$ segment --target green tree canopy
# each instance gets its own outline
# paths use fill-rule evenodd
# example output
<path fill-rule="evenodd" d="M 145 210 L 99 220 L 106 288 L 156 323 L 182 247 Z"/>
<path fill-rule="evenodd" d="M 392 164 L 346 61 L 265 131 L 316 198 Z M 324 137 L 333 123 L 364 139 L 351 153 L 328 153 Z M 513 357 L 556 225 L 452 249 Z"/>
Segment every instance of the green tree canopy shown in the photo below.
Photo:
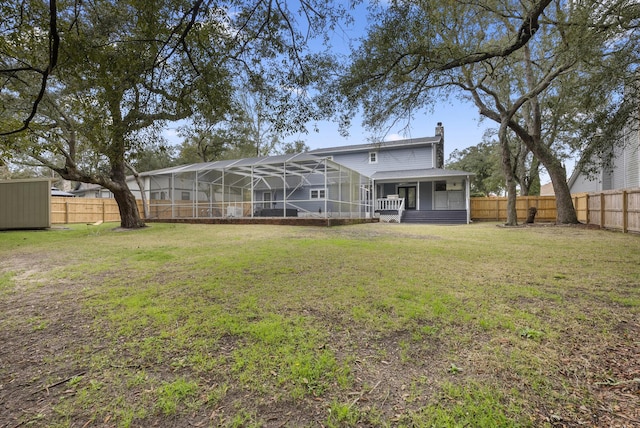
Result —
<path fill-rule="evenodd" d="M 577 222 L 562 161 L 569 146 L 557 136 L 571 132 L 564 126 L 571 122 L 559 120 L 568 110 L 563 104 L 569 99 L 563 96 L 562 103 L 553 103 L 568 75 L 582 77 L 582 82 L 589 82 L 585 77 L 599 74 L 612 45 L 637 46 L 637 32 L 633 32 L 638 22 L 637 6 L 624 0 L 575 2 L 560 0 L 518 2 L 507 0 L 490 0 L 472 3 L 460 1 L 440 2 L 427 0 L 421 2 L 399 1 L 381 5 L 373 12 L 373 22 L 361 46 L 354 50 L 342 77 L 337 80 L 333 93 L 338 95 L 333 104 L 324 102 L 336 112 L 342 112 L 345 125 L 359 111 L 363 112 L 367 126 L 380 128 L 391 121 L 406 120 L 445 101 L 449 97 L 458 97 L 475 103 L 481 114 L 502 125 L 499 134 L 503 152 L 503 170 L 515 198 L 515 177 L 507 134 L 512 131 L 544 166 L 552 179 L 558 203 L 558 222 Z M 616 81 L 629 74 L 629 67 L 617 69 Z M 573 103 L 575 110 L 588 108 L 586 104 Z"/>
<path fill-rule="evenodd" d="M 455 150 L 451 153 L 449 158 L 446 163 L 446 168 L 471 172 L 475 174 L 471 180 L 470 186 L 472 195 L 477 196 L 499 195 L 504 194 L 505 189 L 504 178 L 501 171 L 500 164 L 500 148 L 498 142 L 494 141 L 484 141 L 476 145 L 460 150 Z"/>
<path fill-rule="evenodd" d="M 0 111 L 1 130 L 14 131 L 29 112 L 36 111 L 26 130 L 3 138 L 0 143 L 5 152 L 26 154 L 69 180 L 98 184 L 111 190 L 117 200 L 123 227 L 139 227 L 143 225 L 134 199 L 126 183 L 127 167 L 146 142 L 157 136 L 165 123 L 191 117 L 196 113 L 214 123 L 232 109 L 233 94 L 238 87 L 240 75 L 266 95 L 273 122 L 283 131 L 303 128 L 311 102 L 302 92 L 293 90 L 310 84 L 317 77 L 312 58 L 305 53 L 305 40 L 321 33 L 325 25 L 336 16 L 325 1 L 300 2 L 296 5 L 283 1 L 250 1 L 160 0 L 151 2 L 103 0 L 66 2 L 48 13 L 37 0 L 15 0 L 3 3 L 3 10 L 16 10 L 0 29 L 0 70 L 13 73 L 24 64 L 41 64 L 49 51 L 50 32 L 43 30 L 49 18 L 56 20 L 59 39 L 59 50 L 55 67 L 48 66 L 47 83 L 42 85 L 42 74 L 37 72 L 3 80 L 1 95 L 4 109 Z M 44 88 L 39 108 L 34 109 L 33 93 L 37 87 Z"/>

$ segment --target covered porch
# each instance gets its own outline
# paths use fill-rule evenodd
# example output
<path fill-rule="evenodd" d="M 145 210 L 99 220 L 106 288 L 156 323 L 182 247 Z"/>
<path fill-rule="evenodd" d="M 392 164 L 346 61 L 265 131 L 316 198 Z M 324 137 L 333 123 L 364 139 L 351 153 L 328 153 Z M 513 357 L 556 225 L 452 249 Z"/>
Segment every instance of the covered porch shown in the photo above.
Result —
<path fill-rule="evenodd" d="M 462 171 L 439 169 L 398 171 L 388 172 L 379 172 L 373 175 L 374 189 L 374 214 L 380 217 L 380 221 L 415 223 L 466 224 L 470 223 L 470 173 Z"/>

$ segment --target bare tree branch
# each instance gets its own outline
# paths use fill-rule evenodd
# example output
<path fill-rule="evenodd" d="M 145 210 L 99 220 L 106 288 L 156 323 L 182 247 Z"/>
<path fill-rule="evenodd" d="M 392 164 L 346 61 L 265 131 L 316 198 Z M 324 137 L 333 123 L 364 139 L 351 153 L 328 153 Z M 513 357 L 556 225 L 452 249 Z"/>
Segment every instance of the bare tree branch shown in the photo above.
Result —
<path fill-rule="evenodd" d="M 533 36 L 540 26 L 539 19 L 544 12 L 545 8 L 550 4 L 552 0 L 539 0 L 534 6 L 522 19 L 522 23 L 519 29 L 515 40 L 510 45 L 493 49 L 488 51 L 471 54 L 464 57 L 453 60 L 439 67 L 434 70 L 443 71 L 453 69 L 463 65 L 475 63 L 497 57 L 506 57 L 523 47 Z"/>
<path fill-rule="evenodd" d="M 31 111 L 28 117 L 23 121 L 23 125 L 19 128 L 8 132 L 1 132 L 0 136 L 7 136 L 19 133 L 26 130 L 37 113 L 38 107 L 44 96 L 46 89 L 49 76 L 53 71 L 57 64 L 60 43 L 60 39 L 57 27 L 57 4 L 56 0 L 50 0 L 49 5 L 49 59 L 47 67 L 43 70 L 39 72 L 42 76 L 39 93 L 33 103 Z"/>

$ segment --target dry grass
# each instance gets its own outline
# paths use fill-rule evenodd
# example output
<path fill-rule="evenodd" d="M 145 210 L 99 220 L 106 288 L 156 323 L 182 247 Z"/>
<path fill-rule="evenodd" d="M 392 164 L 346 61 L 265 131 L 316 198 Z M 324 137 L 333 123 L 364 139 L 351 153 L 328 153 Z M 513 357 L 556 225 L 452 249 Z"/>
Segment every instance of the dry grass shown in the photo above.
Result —
<path fill-rule="evenodd" d="M 0 343 L 0 426 L 336 426 L 640 426 L 639 314 L 640 310 L 640 237 L 571 227 L 499 228 L 489 224 L 450 227 L 375 224 L 330 228 L 170 225 L 157 224 L 143 231 L 114 231 L 109 224 L 90 230 L 81 227 L 45 232 L 0 233 Z"/>

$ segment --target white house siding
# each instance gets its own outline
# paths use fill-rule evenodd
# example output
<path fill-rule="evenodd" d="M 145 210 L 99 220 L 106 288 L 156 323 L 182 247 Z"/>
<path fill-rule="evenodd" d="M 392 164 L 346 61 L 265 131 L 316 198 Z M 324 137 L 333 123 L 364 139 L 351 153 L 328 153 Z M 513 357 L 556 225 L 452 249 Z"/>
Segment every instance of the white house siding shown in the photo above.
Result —
<path fill-rule="evenodd" d="M 582 174 L 571 188 L 572 193 L 576 193 L 594 191 L 601 191 L 640 187 L 640 143 L 631 144 L 627 143 L 624 147 L 619 147 L 615 149 L 614 156 L 611 169 L 601 171 L 599 179 L 590 180 Z"/>
<path fill-rule="evenodd" d="M 634 145 L 631 139 L 623 147 L 616 150 L 616 156 L 614 162 L 614 168 L 611 175 L 611 189 L 616 189 L 640 187 L 640 176 L 639 167 L 640 145 L 637 140 L 637 132 L 634 136 L 636 140 Z"/>
<path fill-rule="evenodd" d="M 600 179 L 588 179 L 585 174 L 580 174 L 575 180 L 571 186 L 571 193 L 580 193 L 597 192 L 602 190 L 602 185 Z"/>
<path fill-rule="evenodd" d="M 640 187 L 640 130 L 633 130 L 623 137 L 625 140 L 623 146 L 614 148 L 614 154 L 611 169 L 601 170 L 595 179 L 590 179 L 582 173 L 574 172 L 569 181 L 571 193 L 594 192 Z"/>

